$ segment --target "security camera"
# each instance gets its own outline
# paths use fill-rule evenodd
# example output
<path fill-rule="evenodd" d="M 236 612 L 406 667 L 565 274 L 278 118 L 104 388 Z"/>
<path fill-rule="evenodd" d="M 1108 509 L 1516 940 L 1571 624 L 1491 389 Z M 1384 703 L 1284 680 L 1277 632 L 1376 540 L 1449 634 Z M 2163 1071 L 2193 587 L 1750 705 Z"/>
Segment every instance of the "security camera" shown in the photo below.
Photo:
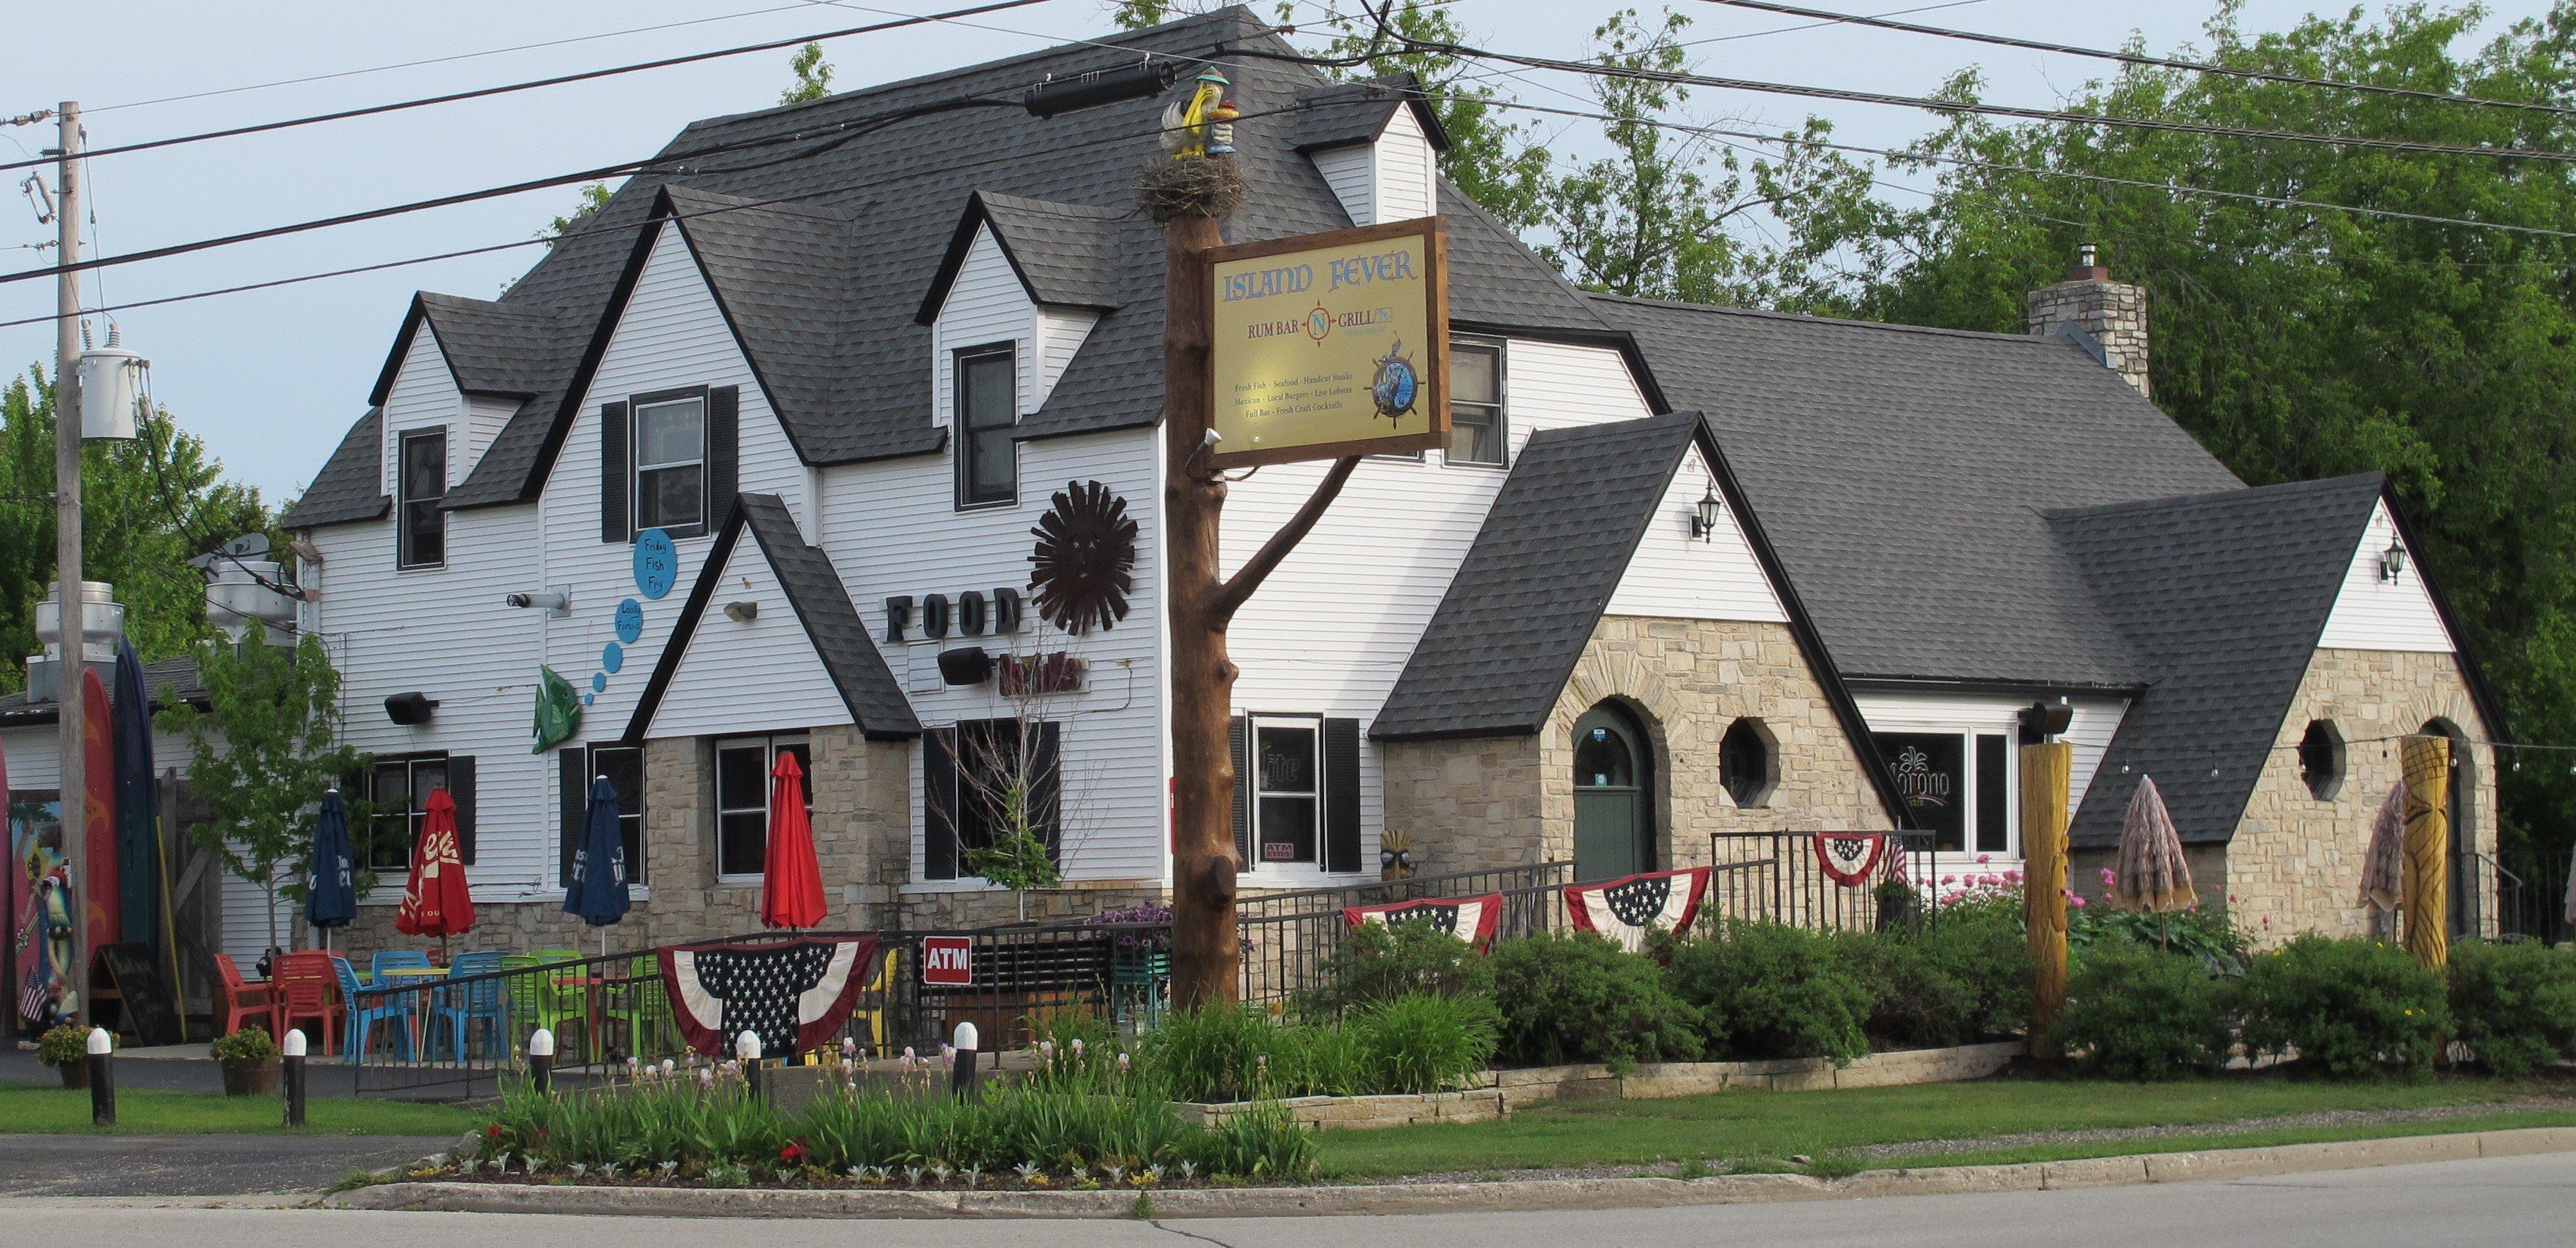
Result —
<path fill-rule="evenodd" d="M 506 594 L 504 598 L 505 605 L 518 609 L 541 608 L 558 617 L 570 614 L 571 600 L 568 589 L 540 592 L 514 592 Z"/>

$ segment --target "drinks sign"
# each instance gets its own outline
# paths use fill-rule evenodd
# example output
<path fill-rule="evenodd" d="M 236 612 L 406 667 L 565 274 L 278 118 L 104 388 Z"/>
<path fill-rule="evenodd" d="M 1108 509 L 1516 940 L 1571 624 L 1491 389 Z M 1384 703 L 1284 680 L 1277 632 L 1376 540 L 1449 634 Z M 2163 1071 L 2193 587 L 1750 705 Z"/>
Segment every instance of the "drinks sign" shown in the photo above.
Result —
<path fill-rule="evenodd" d="M 1448 434 L 1446 270 L 1442 220 L 1433 218 L 1232 246 L 1210 252 L 1212 426 L 1222 439 L 1209 458 L 1218 468 L 1379 453 L 1406 453 L 1444 445 Z"/>

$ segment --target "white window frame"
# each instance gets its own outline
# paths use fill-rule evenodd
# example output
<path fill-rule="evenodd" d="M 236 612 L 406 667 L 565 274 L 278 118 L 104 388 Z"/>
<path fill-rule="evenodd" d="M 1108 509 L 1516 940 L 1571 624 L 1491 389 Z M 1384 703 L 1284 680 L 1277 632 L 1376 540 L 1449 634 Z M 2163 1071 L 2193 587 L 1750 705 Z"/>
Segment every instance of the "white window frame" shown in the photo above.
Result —
<path fill-rule="evenodd" d="M 1021 351 L 1017 338 L 951 349 L 949 399 L 951 410 L 950 426 L 953 466 L 953 506 L 958 511 L 1016 507 L 1021 487 L 1016 439 L 1005 439 L 1011 484 L 1002 498 L 973 499 L 971 477 L 975 463 L 974 436 L 976 432 L 966 404 L 968 366 L 997 360 L 1001 362 L 1011 418 L 1002 428 L 1015 429 L 1020 415 L 1017 384 Z"/>
<path fill-rule="evenodd" d="M 718 884 L 757 884 L 763 879 L 763 872 L 727 872 L 724 868 L 724 816 L 759 811 L 765 836 L 770 817 L 769 803 L 773 786 L 768 779 L 783 748 L 806 746 L 806 775 L 804 794 L 809 821 L 813 802 L 813 782 L 810 735 L 802 731 L 771 734 L 751 734 L 722 737 L 715 740 L 710 778 L 710 803 L 715 812 L 713 847 Z M 755 743 L 762 747 L 764 761 L 758 806 L 725 805 L 722 781 L 724 752 L 730 749 L 745 749 Z"/>
<path fill-rule="evenodd" d="M 1989 855 L 1988 868 L 2018 864 L 2023 860 L 2020 828 L 2018 726 L 1999 724 L 1950 724 L 1874 723 L 1869 726 L 1873 749 L 1877 749 L 1876 738 L 1882 735 L 1957 736 L 1962 743 L 1962 849 L 1938 849 L 1932 857 L 1936 869 L 1955 871 L 1976 865 L 1979 854 Z M 2004 848 L 1992 850 L 1977 849 L 1977 812 L 1982 794 L 1977 755 L 1977 739 L 1982 736 L 2004 737 Z"/>
<path fill-rule="evenodd" d="M 1322 875 L 1323 839 L 1325 835 L 1325 780 L 1322 761 L 1324 716 L 1320 714 L 1256 714 L 1248 717 L 1245 740 L 1246 771 L 1251 773 L 1239 780 L 1248 785 L 1246 800 L 1247 825 L 1255 861 L 1247 865 L 1246 873 Z M 1271 727 L 1308 731 L 1313 741 L 1312 789 L 1306 792 L 1284 791 L 1272 794 L 1261 785 L 1261 733 Z M 1296 860 L 1271 860 L 1261 857 L 1263 798 L 1271 796 L 1309 799 L 1313 818 L 1308 838 L 1313 848 L 1312 857 Z"/>
<path fill-rule="evenodd" d="M 395 467 L 395 509 L 398 571 L 441 569 L 446 565 L 447 525 L 445 513 L 437 507 L 451 487 L 452 445 L 448 426 L 440 425 L 400 430 L 396 436 Z M 435 499 L 414 499 L 409 492 L 409 462 L 413 443 L 430 438 L 438 438 L 440 455 L 440 490 Z M 415 559 L 412 547 L 411 507 L 418 502 L 430 502 L 438 518 L 439 558 L 432 560 Z"/>
<path fill-rule="evenodd" d="M 1487 469 L 1508 469 L 1511 458 L 1508 380 L 1508 340 L 1466 337 L 1452 339 L 1450 346 L 1453 370 L 1460 347 L 1491 351 L 1494 359 L 1494 403 L 1488 405 L 1494 410 L 1498 458 L 1493 460 L 1459 459 L 1452 455 L 1448 446 L 1441 448 L 1443 465 Z M 1459 403 L 1454 386 L 1449 386 L 1453 446 Z"/>
<path fill-rule="evenodd" d="M 707 515 L 709 478 L 713 469 L 708 436 L 709 406 L 705 392 L 648 396 L 631 401 L 630 426 L 631 459 L 627 481 L 630 533 L 639 533 L 648 527 L 699 533 L 712 531 L 715 519 Z M 698 518 L 691 523 L 677 524 L 667 521 L 647 523 L 643 515 L 644 481 L 646 473 L 693 467 L 698 469 Z M 696 458 L 646 462 L 644 445 L 645 415 L 648 410 L 684 406 L 695 407 L 698 430 Z"/>

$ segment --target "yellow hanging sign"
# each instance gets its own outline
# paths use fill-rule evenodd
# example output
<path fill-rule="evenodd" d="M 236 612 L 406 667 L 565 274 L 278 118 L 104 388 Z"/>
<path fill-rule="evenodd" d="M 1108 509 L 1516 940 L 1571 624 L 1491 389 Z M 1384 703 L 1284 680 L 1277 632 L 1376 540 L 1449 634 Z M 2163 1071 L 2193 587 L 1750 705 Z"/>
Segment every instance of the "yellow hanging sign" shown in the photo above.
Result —
<path fill-rule="evenodd" d="M 1408 453 L 1445 445 L 1448 433 L 1447 292 L 1442 218 L 1431 218 L 1218 248 L 1209 253 L 1213 429 L 1222 437 L 1209 459 L 1218 468 L 1379 453 Z"/>

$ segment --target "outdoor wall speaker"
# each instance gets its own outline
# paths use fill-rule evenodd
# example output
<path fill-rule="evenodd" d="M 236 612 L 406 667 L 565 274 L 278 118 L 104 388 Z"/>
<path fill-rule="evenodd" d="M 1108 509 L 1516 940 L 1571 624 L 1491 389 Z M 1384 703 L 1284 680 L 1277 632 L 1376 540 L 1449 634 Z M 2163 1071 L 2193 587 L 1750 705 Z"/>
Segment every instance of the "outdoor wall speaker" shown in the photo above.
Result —
<path fill-rule="evenodd" d="M 439 702 L 416 691 L 392 695 L 384 700 L 386 712 L 394 725 L 415 726 L 429 722 Z"/>
<path fill-rule="evenodd" d="M 983 647 L 962 647 L 943 651 L 938 655 L 938 667 L 944 684 L 959 686 L 978 685 L 990 678 L 993 670 L 992 656 Z"/>
<path fill-rule="evenodd" d="M 2020 743 L 2025 745 L 2042 743 L 2052 738 L 2063 735 L 2071 725 L 2072 711 L 2071 705 L 2065 702 L 2050 703 L 2043 701 L 2036 701 L 2020 713 L 2021 728 Z"/>

